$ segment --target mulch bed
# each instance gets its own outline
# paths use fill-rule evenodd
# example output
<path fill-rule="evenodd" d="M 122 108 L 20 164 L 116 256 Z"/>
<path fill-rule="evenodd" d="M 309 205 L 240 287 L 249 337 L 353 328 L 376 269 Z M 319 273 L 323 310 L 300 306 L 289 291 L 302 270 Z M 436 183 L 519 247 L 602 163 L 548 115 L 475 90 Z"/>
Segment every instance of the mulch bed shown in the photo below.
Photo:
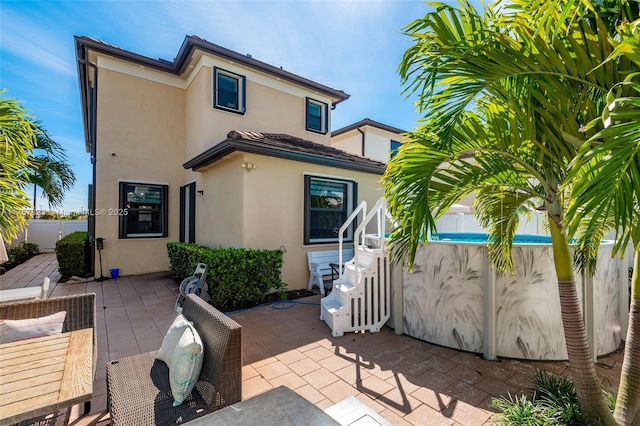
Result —
<path fill-rule="evenodd" d="M 267 294 L 264 299 L 260 302 L 249 302 L 235 306 L 229 306 L 215 307 L 222 312 L 229 312 L 252 308 L 263 304 L 277 302 L 282 300 L 279 293 Z M 306 289 L 301 290 L 293 290 L 286 292 L 286 300 L 294 300 L 315 295 L 315 293 Z"/>

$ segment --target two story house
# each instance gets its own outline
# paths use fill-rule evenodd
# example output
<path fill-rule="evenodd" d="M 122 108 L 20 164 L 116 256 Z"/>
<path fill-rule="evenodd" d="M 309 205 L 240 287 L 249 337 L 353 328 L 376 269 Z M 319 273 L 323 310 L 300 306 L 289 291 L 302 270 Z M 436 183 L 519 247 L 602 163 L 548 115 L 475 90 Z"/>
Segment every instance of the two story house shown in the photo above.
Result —
<path fill-rule="evenodd" d="M 366 118 L 362 120 L 339 129 L 332 132 L 331 137 L 331 146 L 356 155 L 358 155 L 386 163 L 394 156 L 400 146 L 405 140 L 407 131 Z"/>
<path fill-rule="evenodd" d="M 105 270 L 118 267 L 122 276 L 168 270 L 167 241 L 188 241 L 212 247 L 236 247 L 286 250 L 282 277 L 291 289 L 306 288 L 309 274 L 306 258 L 307 251 L 337 248 L 337 230 L 361 199 L 373 204 L 383 193 L 380 179 L 385 167 L 384 163 L 346 152 L 331 146 L 331 110 L 350 97 L 345 93 L 209 42 L 196 36 L 187 36 L 174 60 L 152 59 L 92 38 L 79 36 L 75 39 L 86 147 L 93 165 L 93 178 L 89 198 L 90 213 L 89 232 L 92 239 L 103 238 L 101 257 Z M 95 276 L 103 273 L 95 256 Z"/>

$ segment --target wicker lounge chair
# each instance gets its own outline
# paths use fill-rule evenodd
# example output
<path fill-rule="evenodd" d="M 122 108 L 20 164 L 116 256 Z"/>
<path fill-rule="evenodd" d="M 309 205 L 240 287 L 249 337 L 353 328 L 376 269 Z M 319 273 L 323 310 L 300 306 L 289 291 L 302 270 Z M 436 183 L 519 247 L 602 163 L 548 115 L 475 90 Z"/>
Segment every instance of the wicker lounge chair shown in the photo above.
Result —
<path fill-rule="evenodd" d="M 165 425 L 183 423 L 237 402 L 241 400 L 242 363 L 241 348 L 241 326 L 196 296 L 190 293 L 185 300 L 182 313 L 188 320 L 192 321 L 202 340 L 204 348 L 203 364 L 199 379 L 189 397 L 180 406 L 172 407 L 173 399 L 170 387 L 168 367 L 164 362 L 155 359 L 155 351 L 120 359 L 107 363 L 107 380 L 108 402 L 112 426 L 123 425 Z"/>

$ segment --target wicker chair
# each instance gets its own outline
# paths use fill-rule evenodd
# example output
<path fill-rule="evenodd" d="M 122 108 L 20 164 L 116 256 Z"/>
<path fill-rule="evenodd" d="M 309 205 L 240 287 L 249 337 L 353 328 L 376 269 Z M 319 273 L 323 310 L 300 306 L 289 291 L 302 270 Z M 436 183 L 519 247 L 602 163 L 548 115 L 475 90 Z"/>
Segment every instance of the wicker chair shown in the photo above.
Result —
<path fill-rule="evenodd" d="M 242 330 L 240 325 L 199 298 L 190 293 L 185 300 L 182 313 L 188 320 L 192 321 L 202 340 L 204 348 L 203 364 L 199 379 L 189 397 L 178 407 L 172 407 L 173 399 L 170 387 L 168 367 L 164 362 L 155 359 L 155 351 L 120 359 L 107 364 L 107 380 L 108 406 L 110 413 L 112 426 L 123 425 L 166 425 L 182 423 L 232 404 L 241 400 L 241 372 L 242 368 L 241 335 Z"/>
<path fill-rule="evenodd" d="M 78 295 L 52 298 L 48 299 L 6 303 L 0 304 L 0 319 L 13 319 L 11 320 L 34 318 L 50 315 L 62 311 L 67 312 L 62 331 L 63 333 L 87 328 L 93 328 L 93 377 L 95 378 L 96 365 L 97 361 L 97 343 L 95 301 L 95 294 L 91 293 Z M 90 411 L 90 402 L 86 402 L 84 408 L 86 414 Z M 49 414 L 42 411 L 42 415 Z"/>

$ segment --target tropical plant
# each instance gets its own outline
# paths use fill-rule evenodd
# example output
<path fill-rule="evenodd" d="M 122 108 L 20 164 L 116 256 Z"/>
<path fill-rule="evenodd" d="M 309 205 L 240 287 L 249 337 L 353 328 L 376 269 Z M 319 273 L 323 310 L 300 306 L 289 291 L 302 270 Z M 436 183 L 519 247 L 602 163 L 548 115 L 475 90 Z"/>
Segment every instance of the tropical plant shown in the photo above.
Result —
<path fill-rule="evenodd" d="M 0 90 L 0 237 L 6 240 L 10 240 L 17 235 L 18 230 L 24 227 L 26 223 L 22 213 L 23 209 L 29 207 L 29 201 L 25 192 L 27 181 L 24 176 L 23 172 L 29 165 L 30 155 L 33 151 L 36 141 L 34 124 L 31 116 L 25 108 L 14 99 L 1 97 L 5 90 Z"/>
<path fill-rule="evenodd" d="M 544 210 L 548 215 L 569 362 L 584 421 L 590 424 L 615 424 L 597 378 L 578 300 L 564 214 L 570 191 L 561 185 L 567 180 L 570 164 L 585 138 L 584 125 L 599 116 L 607 93 L 631 67 L 629 61 L 611 61 L 601 67 L 613 49 L 608 39 L 608 22 L 579 2 L 541 2 L 533 0 L 518 0 L 508 5 L 484 6 L 480 12 L 464 0 L 458 8 L 437 3 L 435 10 L 405 27 L 405 33 L 414 39 L 414 45 L 407 50 L 398 69 L 409 94 L 418 93 L 418 106 L 425 116 L 388 166 L 384 178 L 390 210 L 399 225 L 390 238 L 395 256 L 408 256 L 409 265 L 413 264 L 418 245 L 434 231 L 436 219 L 464 196 L 475 192 L 475 214 L 480 223 L 489 230 L 491 261 L 501 270 L 512 270 L 511 245 L 521 216 L 533 210 Z M 591 136 L 597 129 L 592 127 L 585 136 Z"/>
<path fill-rule="evenodd" d="M 25 170 L 29 180 L 34 185 L 33 202 L 33 210 L 34 218 L 36 217 L 37 187 L 42 188 L 44 197 L 48 200 L 50 207 L 57 207 L 61 205 L 64 199 L 64 193 L 73 187 L 76 179 L 71 167 L 67 164 L 66 159 L 65 150 L 60 144 L 53 140 L 40 121 L 35 121 L 34 125 L 36 140 L 36 146 L 33 154 L 30 159 L 30 166 Z"/>
<path fill-rule="evenodd" d="M 640 424 L 640 337 L 637 333 L 640 328 L 640 86 L 638 73 L 630 73 L 625 79 L 609 91 L 601 119 L 605 127 L 588 141 L 581 149 L 569 176 L 574 194 L 567 216 L 571 231 L 577 233 L 583 263 L 590 265 L 597 252 L 602 237 L 608 229 L 613 228 L 616 232 L 614 252 L 622 255 L 631 240 L 634 250 L 634 271 L 631 280 L 631 300 L 625 352 L 614 416 L 619 425 Z M 622 56 L 631 60 L 640 68 L 640 19 L 631 23 L 625 22 L 617 29 L 621 39 L 614 41 L 615 49 L 609 61 L 617 60 Z M 599 118 L 592 123 L 600 123 Z"/>
<path fill-rule="evenodd" d="M 510 395 L 492 400 L 492 405 L 500 411 L 492 419 L 498 424 L 507 426 L 522 425 L 539 425 L 578 426 L 582 425 L 582 418 L 573 382 L 569 378 L 542 371 L 533 378 L 529 396 L 523 395 L 516 397 Z M 606 401 L 615 401 L 614 395 L 604 391 Z"/>

